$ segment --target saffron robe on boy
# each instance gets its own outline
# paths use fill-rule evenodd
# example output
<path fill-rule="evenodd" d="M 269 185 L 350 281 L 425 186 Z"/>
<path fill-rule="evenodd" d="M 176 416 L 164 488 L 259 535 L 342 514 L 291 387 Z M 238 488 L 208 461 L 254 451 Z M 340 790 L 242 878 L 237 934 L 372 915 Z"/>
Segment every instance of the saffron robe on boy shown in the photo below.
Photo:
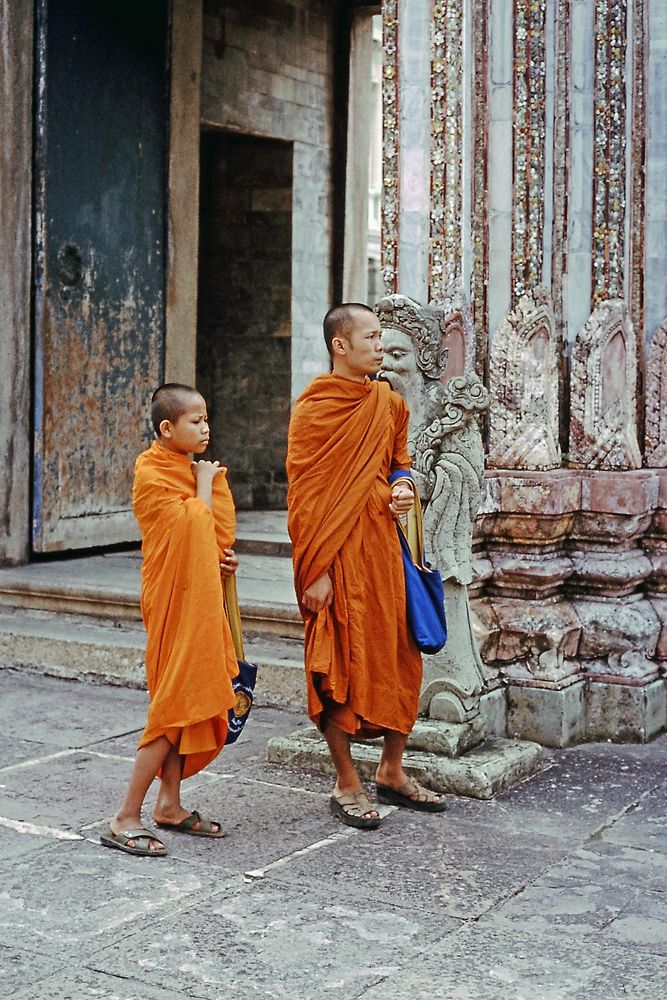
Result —
<path fill-rule="evenodd" d="M 351 735 L 376 735 L 384 728 L 409 734 L 416 719 L 422 672 L 421 657 L 407 626 L 402 556 L 394 518 L 389 508 L 391 490 L 386 477 L 397 468 L 410 469 L 407 447 L 408 410 L 404 400 L 383 381 L 356 382 L 333 374 L 315 378 L 296 402 L 290 425 L 287 464 L 288 481 L 288 526 L 292 542 L 296 590 L 305 624 L 305 656 L 309 716 L 321 729 L 324 717 Z M 303 592 L 326 572 L 333 582 L 333 603 L 315 615 L 300 604 Z"/>
<path fill-rule="evenodd" d="M 146 667 L 150 703 L 147 724 L 139 744 L 142 748 L 164 734 L 184 758 L 183 777 L 192 776 L 212 761 L 224 746 L 227 733 L 227 711 L 236 703 L 231 680 L 238 672 L 235 648 L 224 607 L 220 567 L 225 548 L 232 547 L 235 537 L 235 508 L 224 470 L 214 478 L 212 510 L 196 494 L 196 484 L 189 457 L 169 451 L 156 442 L 136 460 L 133 493 L 133 508 L 142 532 L 142 573 L 141 610 L 147 632 Z"/>

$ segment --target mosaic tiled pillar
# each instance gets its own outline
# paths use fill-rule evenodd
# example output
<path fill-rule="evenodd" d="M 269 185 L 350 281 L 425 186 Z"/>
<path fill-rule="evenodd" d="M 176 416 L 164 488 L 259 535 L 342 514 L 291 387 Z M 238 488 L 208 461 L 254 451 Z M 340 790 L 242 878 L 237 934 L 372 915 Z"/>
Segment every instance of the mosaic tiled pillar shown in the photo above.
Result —
<path fill-rule="evenodd" d="M 382 8 L 383 22 L 383 79 L 382 94 L 383 116 L 383 186 L 381 252 L 382 273 L 386 291 L 390 294 L 398 290 L 398 244 L 400 197 L 399 190 L 399 80 L 398 76 L 399 14 L 399 0 L 384 0 Z"/>
<path fill-rule="evenodd" d="M 462 276 L 463 178 L 463 105 L 462 82 L 464 0 L 439 0 L 432 6 L 431 35 L 431 133 L 430 152 L 431 172 L 429 281 L 431 298 L 440 299 L 445 291 L 461 284 Z"/>
<path fill-rule="evenodd" d="M 490 383 L 489 358 L 503 357 L 501 333 L 510 326 L 520 344 L 528 338 L 526 296 L 550 302 L 552 341 L 557 354 L 559 391 L 544 395 L 548 412 L 540 424 L 526 404 L 520 361 L 510 373 L 493 373 L 509 417 L 522 420 L 522 440 L 531 441 L 560 421 L 560 446 L 570 439 L 570 354 L 592 322 L 614 304 L 632 324 L 603 346 L 600 374 L 583 387 L 605 418 L 594 424 L 589 453 L 607 455 L 613 433 L 632 444 L 631 460 L 593 469 L 574 446 L 560 469 L 556 434 L 549 462 L 532 469 L 506 468 L 515 452 L 500 438 L 476 532 L 475 553 L 493 564 L 493 573 L 472 585 L 485 665 L 506 684 L 509 723 L 513 732 L 559 745 L 590 735 L 648 738 L 665 724 L 659 660 L 667 651 L 667 600 L 663 595 L 662 495 L 667 496 L 667 478 L 642 472 L 634 427 L 642 408 L 639 387 L 628 384 L 621 401 L 616 382 L 642 370 L 642 346 L 667 315 L 667 213 L 665 201 L 667 86 L 659 57 L 667 42 L 667 18 L 658 0 L 431 0 L 430 47 L 421 77 L 430 61 L 430 118 L 427 165 L 401 133 L 397 164 L 399 261 L 394 287 L 405 293 L 401 261 L 402 198 L 411 188 L 401 171 L 418 162 L 427 170 L 429 187 L 427 290 L 440 297 L 454 281 L 471 297 L 479 370 Z M 401 49 L 406 12 L 423 6 L 402 0 L 400 7 Z M 644 548 L 655 565 L 649 581 Z M 611 503 L 629 506 L 617 517 Z M 656 646 L 656 613 L 663 626 Z M 387 102 L 393 102 L 391 79 L 387 85 Z M 611 580 L 615 559 L 621 575 Z M 536 350 L 536 372 L 544 361 Z M 399 132 L 408 119 L 403 108 Z M 411 64 L 401 55 L 399 68 Z"/>
<path fill-rule="evenodd" d="M 667 77 L 664 54 L 667 49 L 667 16 L 664 0 L 645 0 L 647 25 L 645 36 L 646 87 L 645 92 L 646 116 L 645 266 L 644 280 L 645 326 L 647 337 L 652 337 L 667 315 L 667 283 L 664 278 L 667 271 L 667 200 L 665 196 L 665 177 L 667 173 L 667 131 L 664 126 L 667 119 Z"/>

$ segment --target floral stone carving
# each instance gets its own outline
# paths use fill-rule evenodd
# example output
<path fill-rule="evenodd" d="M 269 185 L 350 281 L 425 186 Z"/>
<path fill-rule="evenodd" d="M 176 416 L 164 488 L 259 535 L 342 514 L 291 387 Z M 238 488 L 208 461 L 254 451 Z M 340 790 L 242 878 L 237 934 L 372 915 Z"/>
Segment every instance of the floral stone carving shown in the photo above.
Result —
<path fill-rule="evenodd" d="M 637 439 L 637 364 L 635 335 L 622 300 L 610 300 L 599 305 L 579 333 L 573 346 L 570 387 L 571 394 L 570 461 L 571 466 L 593 469 L 620 470 L 641 468 L 642 459 Z"/>
<path fill-rule="evenodd" d="M 553 312 L 548 292 L 542 288 L 536 288 L 521 298 L 516 308 L 505 317 L 493 339 L 490 352 L 490 391 L 495 403 L 490 413 L 489 466 L 501 469 L 548 470 L 560 467 L 561 455 L 558 439 L 559 432 L 558 353 Z"/>
<path fill-rule="evenodd" d="M 413 472 L 424 508 L 425 547 L 443 575 L 449 632 L 448 643 L 440 653 L 424 657 L 424 681 L 420 711 L 450 722 L 467 722 L 478 716 L 483 680 L 481 659 L 472 632 L 467 586 L 472 580 L 472 530 L 480 499 L 483 473 L 483 445 L 475 416 L 489 406 L 489 395 L 478 377 L 470 372 L 452 376 L 444 384 L 440 381 L 447 369 L 448 350 L 443 346 L 448 314 L 446 305 L 421 307 L 411 299 L 396 295 L 381 299 L 375 307 L 382 325 L 385 354 L 382 375 L 407 400 L 410 410 L 409 448 L 413 459 Z"/>

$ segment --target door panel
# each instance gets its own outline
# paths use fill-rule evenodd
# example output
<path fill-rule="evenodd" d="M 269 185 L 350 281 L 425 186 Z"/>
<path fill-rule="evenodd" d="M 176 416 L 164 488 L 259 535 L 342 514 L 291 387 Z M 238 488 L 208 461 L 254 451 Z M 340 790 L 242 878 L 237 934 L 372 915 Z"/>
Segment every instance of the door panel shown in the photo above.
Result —
<path fill-rule="evenodd" d="M 151 440 L 146 414 L 148 393 L 161 381 L 163 369 L 165 262 L 165 208 L 168 0 L 38 0 L 38 121 L 36 144 L 34 443 L 33 496 L 33 548 L 37 553 L 131 541 L 138 536 L 130 505 L 133 459 Z"/>

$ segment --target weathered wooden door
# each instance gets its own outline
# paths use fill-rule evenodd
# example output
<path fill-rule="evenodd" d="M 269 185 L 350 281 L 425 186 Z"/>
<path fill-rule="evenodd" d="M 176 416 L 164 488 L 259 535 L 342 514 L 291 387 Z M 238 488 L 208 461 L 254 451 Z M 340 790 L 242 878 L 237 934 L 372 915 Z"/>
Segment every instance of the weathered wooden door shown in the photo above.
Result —
<path fill-rule="evenodd" d="M 138 536 L 130 505 L 133 461 L 151 439 L 146 414 L 148 392 L 162 380 L 164 343 L 165 236 L 168 0 L 38 0 L 37 117 L 35 168 L 35 331 L 34 405 L 33 549 L 41 553 L 130 541 Z"/>

